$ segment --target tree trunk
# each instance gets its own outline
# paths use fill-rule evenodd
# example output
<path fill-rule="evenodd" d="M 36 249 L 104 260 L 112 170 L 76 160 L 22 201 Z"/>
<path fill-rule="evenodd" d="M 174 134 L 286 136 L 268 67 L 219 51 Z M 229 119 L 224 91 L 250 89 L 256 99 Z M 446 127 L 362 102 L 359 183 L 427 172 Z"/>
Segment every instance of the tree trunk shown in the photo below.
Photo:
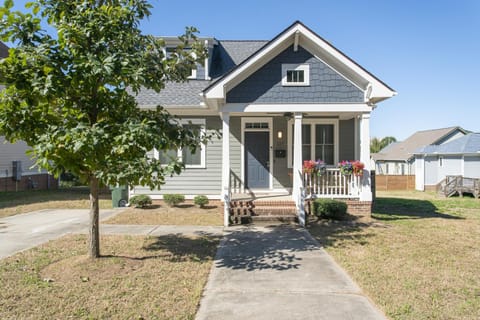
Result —
<path fill-rule="evenodd" d="M 89 240 L 89 255 L 92 259 L 100 257 L 100 250 L 99 227 L 99 180 L 95 177 L 90 177 L 90 217 Z"/>

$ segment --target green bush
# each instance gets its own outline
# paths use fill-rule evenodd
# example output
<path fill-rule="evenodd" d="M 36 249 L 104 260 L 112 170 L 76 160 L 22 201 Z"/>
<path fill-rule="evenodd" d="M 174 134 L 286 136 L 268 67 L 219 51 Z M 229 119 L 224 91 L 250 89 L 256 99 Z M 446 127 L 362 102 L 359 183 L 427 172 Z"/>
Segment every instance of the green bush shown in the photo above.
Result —
<path fill-rule="evenodd" d="M 337 220 L 341 220 L 346 217 L 347 209 L 347 204 L 341 201 L 334 200 L 330 199 L 316 199 L 313 203 L 313 210 L 314 214 L 318 217 L 327 218 Z"/>
<path fill-rule="evenodd" d="M 165 194 L 163 197 L 164 202 L 171 207 L 173 207 L 185 201 L 185 197 L 183 195 L 177 194 Z"/>
<path fill-rule="evenodd" d="M 209 201 L 207 197 L 203 195 L 199 195 L 194 197 L 194 204 L 202 208 L 209 203 Z"/>
<path fill-rule="evenodd" d="M 136 195 L 132 197 L 131 197 L 129 201 L 130 204 L 135 206 L 137 208 L 145 208 L 152 204 L 152 200 L 150 196 L 146 195 Z"/>

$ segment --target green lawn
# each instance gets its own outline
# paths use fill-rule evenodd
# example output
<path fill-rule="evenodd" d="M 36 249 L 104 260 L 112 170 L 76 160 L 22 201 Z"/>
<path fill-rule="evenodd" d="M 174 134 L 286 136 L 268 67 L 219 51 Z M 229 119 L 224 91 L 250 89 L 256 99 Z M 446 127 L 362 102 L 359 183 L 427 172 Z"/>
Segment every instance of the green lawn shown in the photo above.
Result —
<path fill-rule="evenodd" d="M 0 218 L 22 213 L 44 209 L 68 209 L 89 208 L 89 194 L 88 189 L 80 187 L 78 188 L 52 190 L 33 190 L 14 192 L 0 192 Z M 100 207 L 103 208 L 111 208 L 111 197 L 109 193 L 101 194 Z"/>
<path fill-rule="evenodd" d="M 430 193 L 412 192 L 379 193 L 374 207 L 372 223 L 333 222 L 321 221 L 310 224 L 309 230 L 335 259 L 349 273 L 365 292 L 391 319 L 480 319 L 480 200 L 472 198 L 442 198 Z"/>
<path fill-rule="evenodd" d="M 92 262 L 86 254 L 86 235 L 70 235 L 4 259 L 0 260 L 0 319 L 193 319 L 212 265 L 218 243 L 220 237 L 188 237 L 173 235 L 155 237 L 149 236 L 102 236 L 102 257 Z"/>

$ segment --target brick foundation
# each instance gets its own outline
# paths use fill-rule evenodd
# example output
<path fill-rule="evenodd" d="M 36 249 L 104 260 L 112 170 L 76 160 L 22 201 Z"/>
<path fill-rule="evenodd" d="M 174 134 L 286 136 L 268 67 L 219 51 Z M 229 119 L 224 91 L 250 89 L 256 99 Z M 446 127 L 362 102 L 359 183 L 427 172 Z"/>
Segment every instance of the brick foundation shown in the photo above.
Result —
<path fill-rule="evenodd" d="M 347 212 L 352 215 L 357 216 L 369 216 L 371 215 L 372 207 L 372 202 L 370 201 L 344 200 L 348 207 Z"/>
<path fill-rule="evenodd" d="M 48 174 L 38 174 L 34 175 L 30 175 L 22 176 L 21 181 L 13 181 L 12 177 L 8 177 L 0 178 L 0 191 L 15 191 L 32 190 L 32 189 L 36 190 L 57 189 L 58 187 L 58 180 L 52 176 Z"/>

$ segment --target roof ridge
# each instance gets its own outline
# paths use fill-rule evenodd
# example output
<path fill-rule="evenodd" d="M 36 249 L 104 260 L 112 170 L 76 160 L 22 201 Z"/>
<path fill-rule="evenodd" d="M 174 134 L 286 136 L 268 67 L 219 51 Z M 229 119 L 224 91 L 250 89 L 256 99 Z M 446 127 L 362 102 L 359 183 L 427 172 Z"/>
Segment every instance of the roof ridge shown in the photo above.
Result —
<path fill-rule="evenodd" d="M 215 39 L 218 41 L 223 42 L 227 41 L 232 42 L 267 42 L 270 40 L 266 40 L 258 39 L 260 40 L 252 39 L 220 39 Z"/>

